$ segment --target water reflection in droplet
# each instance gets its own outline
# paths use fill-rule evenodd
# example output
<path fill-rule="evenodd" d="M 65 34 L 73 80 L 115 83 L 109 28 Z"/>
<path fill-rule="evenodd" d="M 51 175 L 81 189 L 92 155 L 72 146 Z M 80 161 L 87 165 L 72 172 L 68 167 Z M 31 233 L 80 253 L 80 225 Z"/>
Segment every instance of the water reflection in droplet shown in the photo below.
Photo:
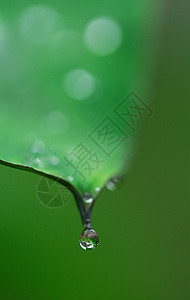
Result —
<path fill-rule="evenodd" d="M 122 40 L 122 36 L 120 27 L 114 20 L 107 18 L 99 18 L 101 19 L 96 19 L 89 23 L 86 29 L 85 34 L 85 40 L 86 44 L 90 50 L 94 53 L 98 55 L 104 56 L 105 55 L 109 55 L 115 51 L 120 45 Z"/>
<path fill-rule="evenodd" d="M 92 203 L 93 202 L 93 198 L 91 194 L 92 193 L 84 193 L 83 196 L 83 201 L 86 203 Z"/>
<path fill-rule="evenodd" d="M 84 250 L 91 250 L 95 249 L 98 245 L 99 241 L 99 238 L 96 232 L 96 231 L 91 228 L 88 228 L 83 230 L 80 236 L 80 241 L 79 239 L 80 245 Z"/>
<path fill-rule="evenodd" d="M 31 42 L 37 45 L 44 45 L 51 43 L 56 32 L 62 28 L 62 19 L 58 12 L 57 12 L 53 9 L 49 7 L 37 5 L 26 8 L 21 15 L 20 24 L 20 29 L 24 37 L 25 38 Z"/>
<path fill-rule="evenodd" d="M 88 98 L 92 95 L 95 90 L 95 80 L 93 76 L 87 72 L 83 70 L 74 70 L 70 72 L 69 72 L 64 79 L 63 84 L 64 89 L 68 96 L 69 96 L 74 99 L 79 100 L 84 100 Z"/>

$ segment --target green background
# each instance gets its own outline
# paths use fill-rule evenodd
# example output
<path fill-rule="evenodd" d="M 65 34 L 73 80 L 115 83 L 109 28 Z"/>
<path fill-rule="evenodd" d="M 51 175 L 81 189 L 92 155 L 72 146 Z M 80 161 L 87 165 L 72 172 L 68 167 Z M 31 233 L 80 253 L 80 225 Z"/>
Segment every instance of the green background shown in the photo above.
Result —
<path fill-rule="evenodd" d="M 82 228 L 80 218 L 74 200 L 69 202 L 61 208 L 55 210 L 44 207 L 38 200 L 36 194 L 36 187 L 40 177 L 36 175 L 11 169 L 4 166 L 0 166 L 0 188 L 1 192 L 0 211 L 0 274 L 1 278 L 0 289 L 0 299 L 115 299 L 122 298 L 139 300 L 144 299 L 157 300 L 186 300 L 190 299 L 189 282 L 189 191 L 189 137 L 187 133 L 189 129 L 189 73 L 189 41 L 187 37 L 189 33 L 189 21 L 184 1 L 168 1 L 164 11 L 164 22 L 159 43 L 158 56 L 154 73 L 154 89 L 152 95 L 154 116 L 143 124 L 139 140 L 140 146 L 133 165 L 118 190 L 113 193 L 105 190 L 98 199 L 93 212 L 93 226 L 100 235 L 100 244 L 96 250 L 91 252 L 82 251 L 78 244 L 78 238 Z"/>

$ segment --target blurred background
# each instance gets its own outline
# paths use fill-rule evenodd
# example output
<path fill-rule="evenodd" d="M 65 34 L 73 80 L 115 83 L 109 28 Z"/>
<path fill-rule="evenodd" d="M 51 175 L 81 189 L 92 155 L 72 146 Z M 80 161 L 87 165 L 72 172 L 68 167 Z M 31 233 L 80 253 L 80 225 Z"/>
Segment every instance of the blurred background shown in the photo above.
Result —
<path fill-rule="evenodd" d="M 0 299 L 116 299 L 120 297 L 132 300 L 148 299 L 153 300 L 188 300 L 190 296 L 189 283 L 189 224 L 189 174 L 190 168 L 188 127 L 189 129 L 189 52 L 190 48 L 189 33 L 189 17 L 187 4 L 183 1 L 179 2 L 168 0 L 161 4 L 160 20 L 156 42 L 157 46 L 153 58 L 154 69 L 151 73 L 151 106 L 154 111 L 154 115 L 142 124 L 139 136 L 139 148 L 132 166 L 116 191 L 112 192 L 104 190 L 97 201 L 93 213 L 93 227 L 100 235 L 100 244 L 96 250 L 91 252 L 82 251 L 78 243 L 79 236 L 82 229 L 80 217 L 73 198 L 60 208 L 55 209 L 42 205 L 36 192 L 40 176 L 9 168 L 5 166 L 0 166 L 0 188 L 1 192 L 0 211 L 0 231 L 1 235 L 0 260 Z M 101 15 L 101 3 L 97 2 L 97 12 Z M 84 0 L 81 5 L 81 9 L 85 7 Z"/>

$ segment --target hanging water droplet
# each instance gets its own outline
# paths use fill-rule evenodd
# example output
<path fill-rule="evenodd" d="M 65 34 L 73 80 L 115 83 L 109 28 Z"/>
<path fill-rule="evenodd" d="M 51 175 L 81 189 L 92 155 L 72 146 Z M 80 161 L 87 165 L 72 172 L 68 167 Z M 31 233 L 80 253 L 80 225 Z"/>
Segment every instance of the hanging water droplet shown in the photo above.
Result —
<path fill-rule="evenodd" d="M 120 181 L 120 178 L 116 177 L 111 178 L 106 184 L 106 187 L 109 189 L 107 190 L 114 191 L 116 190 L 118 185 Z"/>
<path fill-rule="evenodd" d="M 85 192 L 81 198 L 79 197 L 76 198 L 78 207 L 80 212 L 84 229 L 81 233 L 79 243 L 80 241 L 80 246 L 85 250 L 92 250 L 96 248 L 98 246 L 99 238 L 96 232 L 96 231 L 91 228 L 91 214 L 94 203 L 95 203 L 92 194 L 88 192 Z"/>
<path fill-rule="evenodd" d="M 80 236 L 80 241 L 79 239 L 80 245 L 84 250 L 91 250 L 95 249 L 98 245 L 99 241 L 99 238 L 96 232 L 96 231 L 91 228 L 87 228 L 83 230 Z"/>

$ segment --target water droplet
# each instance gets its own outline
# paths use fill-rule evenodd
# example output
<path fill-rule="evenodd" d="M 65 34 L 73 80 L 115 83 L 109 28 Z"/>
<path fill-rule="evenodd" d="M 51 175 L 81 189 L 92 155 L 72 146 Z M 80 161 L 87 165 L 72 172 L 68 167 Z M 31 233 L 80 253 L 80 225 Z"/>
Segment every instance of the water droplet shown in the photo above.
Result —
<path fill-rule="evenodd" d="M 80 241 L 79 239 L 80 245 L 84 250 L 91 250 L 95 249 L 98 245 L 99 241 L 99 238 L 96 232 L 96 230 L 95 232 L 92 228 L 88 228 L 83 230 L 80 236 Z"/>
<path fill-rule="evenodd" d="M 73 70 L 67 74 L 63 82 L 63 87 L 66 93 L 72 98 L 78 100 L 84 100 L 90 97 L 93 93 L 95 89 L 95 80 L 93 76 L 87 72 L 83 70 Z"/>
<path fill-rule="evenodd" d="M 36 163 L 40 164 L 40 162 L 41 162 L 39 158 L 37 158 L 35 159 Z"/>
<path fill-rule="evenodd" d="M 111 54 L 120 46 L 122 38 L 121 31 L 120 27 L 114 20 L 106 18 L 99 18 L 101 19 L 96 19 L 91 22 L 87 27 L 86 31 L 85 32 L 85 41 L 89 49 L 94 53 L 102 56 Z"/>
<path fill-rule="evenodd" d="M 71 181 L 73 181 L 73 177 L 72 176 L 68 176 L 68 180 Z"/>
<path fill-rule="evenodd" d="M 91 194 L 92 193 L 84 193 L 83 195 L 83 199 L 85 203 L 92 203 L 93 202 L 93 198 Z"/>
<path fill-rule="evenodd" d="M 120 181 L 121 180 L 117 177 L 115 177 L 111 178 L 106 184 L 106 187 L 109 189 L 107 190 L 114 191 L 117 189 L 118 184 Z"/>
<path fill-rule="evenodd" d="M 31 165 L 34 167 L 38 167 L 43 168 L 44 165 L 42 159 L 39 157 L 35 157 L 35 156 L 31 158 L 29 164 L 30 162 L 30 166 Z"/>

